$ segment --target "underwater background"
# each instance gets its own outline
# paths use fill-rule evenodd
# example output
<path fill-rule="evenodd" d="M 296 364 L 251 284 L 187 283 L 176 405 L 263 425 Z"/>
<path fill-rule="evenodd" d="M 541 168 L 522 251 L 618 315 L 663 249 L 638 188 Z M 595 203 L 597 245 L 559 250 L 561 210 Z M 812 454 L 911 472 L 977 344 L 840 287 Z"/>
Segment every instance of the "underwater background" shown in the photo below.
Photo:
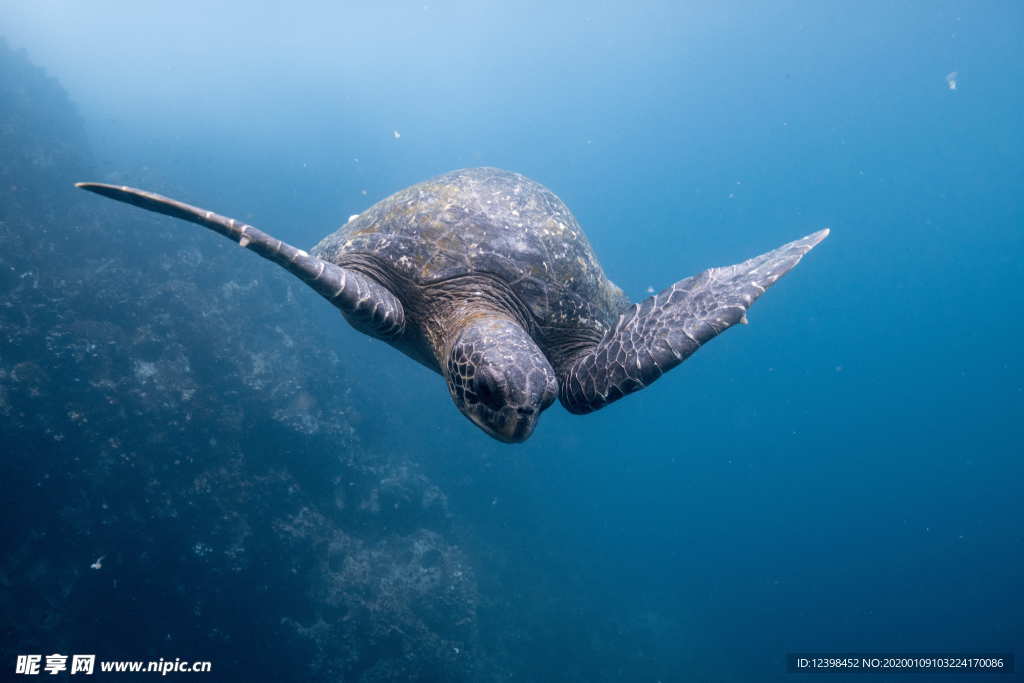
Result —
<path fill-rule="evenodd" d="M 1024 6 L 1017 2 L 488 2 L 2 2 L 0 9 L 0 483 L 0 665 L 13 679 L 16 654 L 95 653 L 99 659 L 210 659 L 213 673 L 171 675 L 222 681 L 785 681 L 809 677 L 785 672 L 792 652 L 1021 652 L 1024 641 L 1024 362 L 1021 351 L 1024 263 Z M 590 416 L 574 416 L 553 405 L 523 446 L 496 443 L 456 412 L 440 377 L 350 327 L 319 297 L 278 268 L 199 228 L 85 194 L 71 184 L 87 180 L 143 187 L 241 219 L 306 249 L 378 199 L 441 172 L 481 164 L 520 172 L 550 187 L 576 213 L 608 275 L 635 301 L 710 266 L 728 266 L 828 225 L 833 234 L 751 309 L 749 325 L 724 333 L 656 384 Z M 1014 675 L 950 675 L 940 680 L 1010 680 Z M 870 680 L 927 680 L 881 674 Z"/>

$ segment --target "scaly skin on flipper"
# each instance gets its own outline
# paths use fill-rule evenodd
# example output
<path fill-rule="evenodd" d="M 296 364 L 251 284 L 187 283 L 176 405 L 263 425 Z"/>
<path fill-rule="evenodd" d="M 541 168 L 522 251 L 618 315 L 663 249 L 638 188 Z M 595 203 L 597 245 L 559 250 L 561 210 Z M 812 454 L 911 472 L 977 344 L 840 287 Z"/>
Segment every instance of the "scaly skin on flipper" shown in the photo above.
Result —
<path fill-rule="evenodd" d="M 405 324 L 403 307 L 396 297 L 378 282 L 357 272 L 337 266 L 281 241 L 253 227 L 230 218 L 156 194 L 129 187 L 95 183 L 76 183 L 76 187 L 154 212 L 167 215 L 198 224 L 221 234 L 288 270 L 340 309 L 353 325 L 365 333 L 384 339 L 396 337 L 403 331 Z"/>
<path fill-rule="evenodd" d="M 575 360 L 560 381 L 560 400 L 569 411 L 580 414 L 597 410 L 622 397 L 645 387 L 682 362 L 706 342 L 734 324 L 746 322 L 746 311 L 761 294 L 798 263 L 805 254 L 827 236 L 829 231 L 825 229 L 742 263 L 727 267 L 710 269 L 680 281 L 660 293 L 634 305 L 621 315 L 617 323 L 594 349 Z"/>

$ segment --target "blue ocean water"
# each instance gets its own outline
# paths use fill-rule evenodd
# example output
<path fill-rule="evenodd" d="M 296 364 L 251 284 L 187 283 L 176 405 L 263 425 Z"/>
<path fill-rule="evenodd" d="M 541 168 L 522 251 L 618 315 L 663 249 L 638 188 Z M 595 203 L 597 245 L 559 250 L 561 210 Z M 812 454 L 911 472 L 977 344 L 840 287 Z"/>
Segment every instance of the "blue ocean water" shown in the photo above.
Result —
<path fill-rule="evenodd" d="M 81 115 L 93 155 L 94 178 L 67 177 L 52 193 L 70 203 L 76 179 L 140 185 L 247 221 L 293 244 L 309 246 L 378 199 L 446 170 L 487 164 L 523 173 L 553 189 L 575 212 L 608 274 L 635 301 L 709 266 L 733 264 L 828 225 L 833 234 L 751 309 L 750 325 L 727 331 L 653 386 L 583 418 L 553 406 L 528 442 L 513 447 L 493 441 L 457 414 L 439 377 L 352 329 L 313 296 L 295 301 L 343 366 L 345 389 L 365 414 L 357 429 L 361 447 L 414 462 L 446 496 L 450 538 L 470 558 L 480 602 L 476 646 L 491 664 L 456 680 L 603 680 L 787 681 L 785 654 L 797 652 L 1024 652 L 1024 463 L 1024 368 L 1020 352 L 1024 240 L 1022 106 L 1024 9 L 1016 2 L 682 3 L 451 2 L 422 0 L 390 3 L 173 3 L 127 7 L 123 2 L 0 4 L 4 38 L 61 83 Z M 274 267 L 201 233 L 195 249 L 263 279 Z M 218 680 L 258 680 L 245 661 L 221 662 Z M 216 292 L 231 276 L 207 271 L 198 291 Z M 219 648 L 196 634 L 188 646 L 217 662 Z M 86 205 L 130 221 L 132 211 L 94 201 Z M 243 633 L 248 616 L 217 612 Z M 1010 676 L 952 675 L 947 680 L 1010 680 Z M 191 226 L 155 224 L 185 234 Z M 89 620 L 67 616 L 69 630 Z"/>

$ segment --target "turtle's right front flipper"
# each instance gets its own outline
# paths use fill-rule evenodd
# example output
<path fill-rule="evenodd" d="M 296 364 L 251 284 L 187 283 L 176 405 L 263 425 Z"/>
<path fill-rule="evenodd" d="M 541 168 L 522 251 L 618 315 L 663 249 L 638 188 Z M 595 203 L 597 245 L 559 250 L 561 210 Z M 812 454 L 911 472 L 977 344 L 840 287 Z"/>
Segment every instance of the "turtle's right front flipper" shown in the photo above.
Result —
<path fill-rule="evenodd" d="M 560 380 L 560 401 L 572 413 L 586 413 L 599 409 L 628 394 L 644 388 L 687 358 L 706 342 L 734 324 L 746 322 L 746 311 L 761 294 L 798 263 L 802 257 L 829 234 L 825 229 L 739 264 L 721 268 L 713 268 L 678 282 L 662 292 L 630 307 L 599 344 L 570 363 Z"/>
<path fill-rule="evenodd" d="M 384 339 L 396 338 L 404 329 L 404 310 L 400 301 L 386 288 L 373 279 L 355 271 L 340 267 L 311 255 L 244 223 L 156 194 L 129 187 L 95 183 L 76 183 L 79 188 L 151 211 L 190 221 L 219 233 L 290 271 L 337 307 L 356 328 L 368 334 Z"/>

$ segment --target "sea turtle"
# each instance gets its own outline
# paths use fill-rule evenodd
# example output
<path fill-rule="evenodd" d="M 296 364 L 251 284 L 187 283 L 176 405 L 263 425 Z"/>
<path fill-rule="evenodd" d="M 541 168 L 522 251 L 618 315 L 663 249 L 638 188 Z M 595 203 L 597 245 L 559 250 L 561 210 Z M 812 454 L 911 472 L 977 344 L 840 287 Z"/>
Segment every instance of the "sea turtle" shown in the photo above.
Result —
<path fill-rule="evenodd" d="M 78 183 L 78 187 L 155 212 L 177 217 L 213 229 L 292 272 L 336 306 L 357 330 L 383 340 L 444 377 L 457 408 L 490 436 L 505 442 L 522 442 L 532 434 L 539 416 L 558 397 L 570 412 L 587 414 L 651 383 L 722 331 L 745 319 L 748 306 L 828 234 L 827 228 L 734 266 L 707 269 L 633 305 L 605 275 L 574 215 L 553 192 L 522 175 L 494 168 L 456 170 L 399 191 L 354 217 L 307 253 L 241 222 L 149 192 L 101 183 Z"/>

